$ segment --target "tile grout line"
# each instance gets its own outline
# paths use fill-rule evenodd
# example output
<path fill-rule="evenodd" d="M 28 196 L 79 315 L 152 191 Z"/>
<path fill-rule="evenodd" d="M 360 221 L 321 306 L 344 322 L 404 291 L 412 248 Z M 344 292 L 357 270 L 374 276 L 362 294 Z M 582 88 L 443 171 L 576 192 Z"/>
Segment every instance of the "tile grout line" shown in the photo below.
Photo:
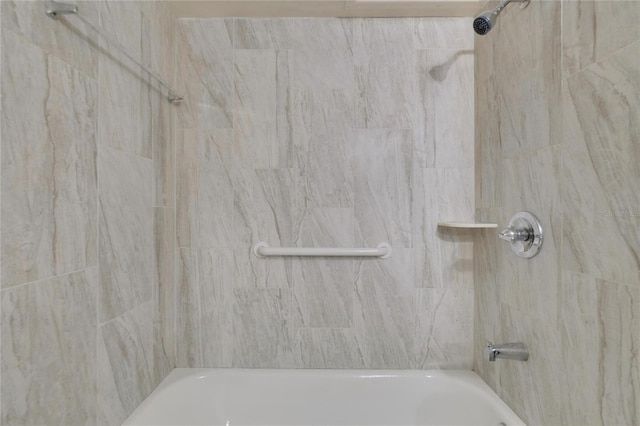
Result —
<path fill-rule="evenodd" d="M 232 146 L 234 150 L 237 148 L 236 141 L 236 83 L 236 68 L 237 64 L 236 51 L 236 30 L 237 18 L 232 18 L 232 29 L 231 40 L 232 62 L 231 67 L 232 77 L 231 94 L 232 98 L 231 107 L 231 122 Z M 235 205 L 236 189 L 235 183 L 231 182 L 231 222 L 232 232 L 234 232 L 236 225 L 237 217 Z M 227 360 L 226 351 L 230 351 L 228 358 L 230 367 L 234 365 L 233 348 L 233 337 L 230 342 L 221 341 L 220 344 L 223 349 L 222 359 Z M 224 294 L 230 294 L 232 299 L 227 302 L 233 306 L 235 299 L 232 288 L 229 292 L 225 288 Z M 220 313 L 222 324 L 226 324 L 227 320 L 222 314 L 226 312 L 226 308 Z M 233 315 L 229 321 L 233 329 Z M 244 161 L 240 158 L 240 164 L 244 166 Z"/>
<path fill-rule="evenodd" d="M 96 237 L 96 266 L 97 272 L 96 287 L 96 291 L 94 299 L 95 307 L 95 322 L 96 326 L 94 339 L 95 343 L 95 352 L 94 356 L 95 368 L 94 375 L 96 392 L 95 397 L 94 420 L 98 421 L 100 403 L 99 392 L 100 386 L 99 382 L 100 354 L 100 343 L 101 331 L 99 323 L 100 311 L 100 297 L 102 281 L 100 270 L 100 242 L 101 238 L 100 233 L 101 209 L 100 196 L 100 175 L 99 171 L 100 167 L 99 161 L 100 155 L 100 124 L 101 126 L 100 114 L 101 110 L 100 106 L 101 78 L 101 65 L 103 61 L 102 55 L 98 54 L 98 60 L 96 74 L 96 78 L 98 91 L 96 102 L 96 140 L 95 163 L 96 171 Z M 102 2 L 99 2 L 97 8 L 97 26 L 102 28 Z"/>
<path fill-rule="evenodd" d="M 590 67 L 598 65 L 608 60 L 617 54 L 621 51 L 627 49 L 637 43 L 640 49 L 640 38 L 639 38 L 609 53 L 602 57 L 597 60 L 594 60 L 590 63 L 586 65 L 574 72 L 564 77 L 564 71 L 565 70 L 561 69 L 561 80 L 567 80 L 571 79 L 577 75 L 589 69 Z M 565 57 L 562 54 L 561 65 L 565 64 L 564 63 L 563 58 Z M 562 35 L 562 28 L 561 33 Z"/>
<path fill-rule="evenodd" d="M 120 314 L 104 322 L 100 323 L 98 323 L 98 329 L 100 329 L 104 326 L 109 324 L 119 319 L 141 307 L 154 302 L 153 298 L 143 302 Z"/>
<path fill-rule="evenodd" d="M 56 275 L 51 276 L 32 281 L 27 282 L 0 289 L 1 293 L 7 292 L 16 289 L 24 287 L 31 285 L 37 285 L 47 281 L 66 277 L 70 275 L 79 273 L 93 269 L 98 267 L 97 263 L 96 265 L 86 266 L 86 267 Z"/>
<path fill-rule="evenodd" d="M 171 109 L 172 131 L 172 139 L 171 144 L 173 147 L 173 173 L 172 186 L 171 190 L 173 199 L 173 215 L 172 219 L 173 231 L 171 237 L 171 257 L 173 265 L 171 281 L 171 294 L 172 298 L 171 303 L 173 312 L 171 318 L 171 323 L 170 327 L 172 335 L 171 337 L 172 345 L 171 349 L 172 355 L 172 367 L 176 368 L 178 364 L 177 353 L 177 324 L 178 320 L 177 309 L 177 252 L 178 248 L 177 239 L 177 178 L 178 180 L 177 159 L 177 135 L 178 131 L 177 118 L 178 114 L 176 109 L 181 107 L 179 106 Z M 178 47 L 177 42 L 180 29 L 180 20 L 172 14 L 174 27 L 172 40 L 173 46 L 173 79 L 174 87 L 177 87 L 178 75 Z M 186 92 L 183 96 L 187 96 Z"/>
<path fill-rule="evenodd" d="M 2 163 L 2 149 L 0 149 L 0 252 L 3 252 L 2 237 L 2 211 L 1 207 L 2 191 Z M 0 344 L 1 344 L 3 335 L 2 330 L 2 293 L 0 290 Z M 0 114 L 0 147 L 5 147 L 2 144 L 2 135 L 4 132 L 3 122 L 2 118 L 4 114 Z M 2 289 L 2 268 L 4 256 L 0 254 L 0 289 Z M 5 38 L 3 34 L 0 34 L 0 48 L 1 50 Z M 2 62 L 3 55 L 0 53 L 0 70 L 4 70 Z M 3 78 L 0 78 L 0 94 L 4 93 L 2 85 Z M 2 411 L 1 394 L 0 397 L 0 421 L 2 418 Z M 3 5 L 0 4 L 0 22 L 2 22 L 2 13 Z M 2 351 L 0 346 L 0 366 L 2 366 Z M 0 391 L 2 388 L 2 375 L 0 370 Z M 0 103 L 0 108 L 2 108 L 2 103 Z M 2 96 L 3 100 L 6 97 Z"/>

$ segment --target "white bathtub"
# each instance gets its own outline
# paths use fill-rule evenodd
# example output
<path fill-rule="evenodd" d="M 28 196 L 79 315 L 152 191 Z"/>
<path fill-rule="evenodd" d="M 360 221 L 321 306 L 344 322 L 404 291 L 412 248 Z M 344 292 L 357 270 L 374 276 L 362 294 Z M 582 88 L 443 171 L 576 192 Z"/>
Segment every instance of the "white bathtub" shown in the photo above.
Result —
<path fill-rule="evenodd" d="M 494 392 L 472 371 L 314 370 L 175 369 L 137 409 L 123 425 L 129 426 L 192 425 L 465 425 L 525 425 Z"/>

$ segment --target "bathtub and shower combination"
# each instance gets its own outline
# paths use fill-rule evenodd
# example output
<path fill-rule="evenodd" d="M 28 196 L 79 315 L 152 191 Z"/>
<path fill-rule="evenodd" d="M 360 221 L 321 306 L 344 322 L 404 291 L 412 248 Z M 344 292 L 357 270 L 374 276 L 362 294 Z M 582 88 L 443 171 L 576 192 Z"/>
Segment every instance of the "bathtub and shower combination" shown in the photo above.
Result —
<path fill-rule="evenodd" d="M 320 425 L 378 425 L 398 426 L 402 425 L 521 426 L 526 425 L 491 389 L 475 372 L 464 370 L 322 370 L 179 368 L 174 370 L 125 422 L 123 426 L 268 425 L 295 426 Z M 252 248 L 255 256 L 364 256 L 385 258 L 391 254 L 391 247 L 384 242 L 374 249 L 292 248 L 270 248 L 266 242 L 259 242 Z M 490 344 L 484 349 L 485 359 L 490 362 L 498 358 L 526 361 L 529 356 L 527 347 L 521 342 L 498 345 Z M 516 235 L 525 231 L 515 230 Z"/>
<path fill-rule="evenodd" d="M 522 421 L 473 371 L 457 370 L 324 370 L 176 368 L 125 422 L 123 426 L 270 425 L 293 426 L 328 425 L 425 425 L 524 426 Z M 391 247 L 384 243 L 373 249 L 328 249 L 271 248 L 262 241 L 254 246 L 255 256 L 305 255 L 351 256 L 355 250 L 358 256 L 387 257 L 391 254 Z M 499 358 L 526 360 L 529 356 L 526 348 L 521 342 L 503 345 L 490 345 L 485 348 L 485 357 L 489 362 Z"/>
<path fill-rule="evenodd" d="M 523 426 L 524 424 L 478 375 L 471 371 L 459 370 L 323 370 L 176 368 L 125 422 L 123 426 L 270 425 L 293 426 L 328 425 L 426 425 Z M 303 255 L 317 255 L 350 256 L 349 249 L 280 249 L 271 249 L 265 242 L 254 245 L 254 253 L 258 256 Z M 529 355 L 525 346 L 519 343 L 502 345 L 490 345 L 485 348 L 485 357 L 489 362 L 499 358 L 526 360 Z M 391 249 L 387 244 L 382 244 L 375 249 L 356 249 L 359 256 L 385 257 L 390 255 Z"/>
<path fill-rule="evenodd" d="M 125 422 L 124 426 L 254 425 L 434 425 L 520 426 L 525 424 L 473 371 L 451 370 L 402 371 L 388 370 L 325 370 L 191 369 L 178 368 L 172 371 L 155 390 L 133 413 Z M 271 248 L 265 243 L 257 243 L 253 252 L 258 256 L 368 256 L 385 258 L 391 255 L 391 246 L 384 242 L 374 249 L 291 249 Z M 498 8 L 484 13 L 474 20 L 474 30 L 479 34 L 485 34 L 494 26 L 499 13 L 508 2 L 521 0 L 505 0 Z M 46 14 L 55 19 L 60 15 L 76 14 L 88 25 L 92 25 L 78 14 L 76 5 L 49 2 Z M 176 102 L 182 99 L 170 90 L 169 101 Z M 159 79 L 161 84 L 171 89 L 163 80 Z M 495 357 L 499 352 L 495 351 L 489 355 Z M 90 26 L 100 33 L 100 29 Z"/>
<path fill-rule="evenodd" d="M 122 426 L 271 425 L 290 426 L 329 425 L 379 425 L 398 426 L 402 425 L 521 426 L 525 424 L 491 389 L 475 372 L 464 370 L 324 370 L 177 368 L 171 372 L 152 394 L 145 400 L 125 422 Z M 384 242 L 374 249 L 294 248 L 271 248 L 263 241 L 252 247 L 255 256 L 363 256 L 384 258 L 391 255 L 391 247 Z M 489 344 L 485 349 L 485 357 L 489 362 L 501 358 L 524 361 L 528 359 L 527 347 L 521 343 L 510 343 L 502 345 Z"/>
<path fill-rule="evenodd" d="M 310 425 L 379 425 L 398 426 L 402 425 L 521 426 L 526 425 L 491 389 L 475 372 L 463 370 L 317 370 L 214 369 L 197 369 L 179 368 L 174 370 L 125 422 L 123 426 L 257 425 L 305 426 Z M 385 258 L 391 255 L 391 247 L 383 242 L 374 249 L 296 248 L 272 248 L 264 241 L 253 246 L 255 256 L 364 256 Z M 513 234 L 512 243 L 525 234 L 529 245 L 514 245 L 517 254 L 523 257 L 532 257 L 540 249 L 542 237 L 529 222 L 522 226 L 518 220 L 538 220 L 528 212 L 519 212 L 501 234 L 505 238 Z M 485 359 L 490 362 L 500 358 L 527 362 L 529 355 L 527 346 L 520 342 L 495 345 L 490 342 L 484 350 Z"/>
<path fill-rule="evenodd" d="M 471 371 L 459 370 L 322 370 L 179 368 L 174 370 L 125 422 L 123 426 L 268 425 L 295 426 L 318 425 L 430 425 L 519 426 L 524 424 L 478 375 Z M 385 257 L 390 255 L 391 247 L 383 243 L 375 249 L 273 249 L 263 242 L 253 246 L 256 256 L 312 255 L 351 256 L 350 250 L 358 250 L 357 256 Z M 500 358 L 525 360 L 529 357 L 526 348 L 521 342 L 503 345 L 490 345 L 485 348 L 485 358 L 490 361 Z"/>

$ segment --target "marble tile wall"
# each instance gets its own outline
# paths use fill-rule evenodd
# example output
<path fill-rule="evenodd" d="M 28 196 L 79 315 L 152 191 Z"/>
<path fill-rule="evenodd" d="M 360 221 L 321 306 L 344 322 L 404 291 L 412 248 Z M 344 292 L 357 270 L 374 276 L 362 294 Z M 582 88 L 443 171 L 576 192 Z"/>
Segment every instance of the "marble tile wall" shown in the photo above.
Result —
<path fill-rule="evenodd" d="M 174 365 L 173 309 L 175 228 L 174 167 L 172 108 L 141 72 L 76 19 L 53 21 L 44 15 L 44 1 L 2 1 L 1 10 L 2 68 L 0 78 L 2 88 L 1 235 L 1 424 L 120 424 Z M 174 17 L 161 2 L 80 1 L 80 14 L 115 37 L 131 54 L 171 81 L 174 75 Z"/>
<path fill-rule="evenodd" d="M 475 242 L 475 328 L 474 367 L 528 425 L 634 425 L 640 423 L 640 365 L 637 358 L 640 339 L 640 230 L 639 165 L 640 149 L 640 2 L 631 1 L 584 1 L 532 2 L 527 9 L 507 8 L 495 30 L 485 37 L 476 37 L 476 218 L 505 224 L 514 212 L 527 209 L 540 217 L 546 232 L 543 251 L 530 261 L 518 258 L 490 232 L 483 232 Z M 495 342 L 524 341 L 531 351 L 528 363 L 484 362 L 480 351 L 488 339 Z"/>
<path fill-rule="evenodd" d="M 188 95 L 176 121 L 177 194 L 176 227 L 177 249 L 176 362 L 179 367 L 368 368 L 470 368 L 472 363 L 473 305 L 472 235 L 437 229 L 438 220 L 472 220 L 474 215 L 473 112 L 473 39 L 468 18 L 406 19 L 333 19 L 327 18 L 239 19 L 179 19 L 177 34 L 177 79 L 180 90 Z M 251 252 L 252 244 L 264 240 L 273 246 L 374 246 L 385 240 L 393 245 L 391 259 L 257 259 Z"/>

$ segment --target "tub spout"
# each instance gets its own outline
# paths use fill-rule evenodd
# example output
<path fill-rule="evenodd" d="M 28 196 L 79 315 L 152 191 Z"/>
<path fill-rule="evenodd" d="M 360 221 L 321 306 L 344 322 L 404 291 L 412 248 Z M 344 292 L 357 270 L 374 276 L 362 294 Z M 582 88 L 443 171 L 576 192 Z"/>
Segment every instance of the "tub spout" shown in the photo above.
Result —
<path fill-rule="evenodd" d="M 492 362 L 496 360 L 496 358 L 507 359 L 522 361 L 527 361 L 529 355 L 528 350 L 525 344 L 520 342 L 500 344 L 496 345 L 488 341 L 487 347 L 484 350 L 485 359 Z"/>

